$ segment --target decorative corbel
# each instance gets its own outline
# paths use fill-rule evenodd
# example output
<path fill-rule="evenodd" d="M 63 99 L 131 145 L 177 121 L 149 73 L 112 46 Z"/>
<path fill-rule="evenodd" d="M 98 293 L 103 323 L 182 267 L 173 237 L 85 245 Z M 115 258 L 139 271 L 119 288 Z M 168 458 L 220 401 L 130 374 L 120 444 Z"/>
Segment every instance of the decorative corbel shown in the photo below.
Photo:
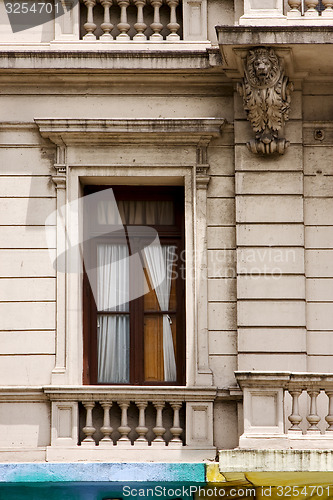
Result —
<path fill-rule="evenodd" d="M 196 174 L 196 183 L 197 189 L 207 189 L 209 181 L 210 181 L 210 177 L 208 173 L 209 168 L 208 159 L 208 153 L 207 149 L 210 141 L 201 140 L 197 147 L 197 151 Z"/>
<path fill-rule="evenodd" d="M 65 189 L 66 187 L 67 170 L 66 165 L 66 159 L 67 153 L 65 145 L 57 145 L 56 156 L 56 161 L 54 165 L 55 171 L 56 169 L 56 174 L 52 176 L 52 180 L 56 186 L 56 189 Z"/>
<path fill-rule="evenodd" d="M 290 96 L 293 89 L 293 85 L 285 74 L 283 61 L 278 58 L 273 48 L 265 47 L 257 47 L 249 50 L 244 61 L 244 77 L 242 83 L 238 85 L 237 90 L 243 99 L 245 111 L 254 131 L 256 134 L 255 138 L 248 142 L 247 146 L 251 152 L 265 155 L 269 155 L 275 153 L 284 154 L 290 143 L 284 138 L 280 136 L 284 124 L 288 119 L 291 98 Z"/>

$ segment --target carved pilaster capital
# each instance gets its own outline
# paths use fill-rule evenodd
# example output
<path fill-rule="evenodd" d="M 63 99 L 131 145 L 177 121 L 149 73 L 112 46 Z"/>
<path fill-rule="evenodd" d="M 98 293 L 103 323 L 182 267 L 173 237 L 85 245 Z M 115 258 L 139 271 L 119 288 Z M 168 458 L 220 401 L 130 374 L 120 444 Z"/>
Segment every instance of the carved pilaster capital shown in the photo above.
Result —
<path fill-rule="evenodd" d="M 197 165 L 196 170 L 196 185 L 197 189 L 207 189 L 210 179 L 210 177 L 208 173 L 209 167 L 208 163 L 204 165 Z"/>
<path fill-rule="evenodd" d="M 244 77 L 241 84 L 238 85 L 237 90 L 243 99 L 244 107 L 256 137 L 246 144 L 251 152 L 266 155 L 275 153 L 284 154 L 289 144 L 287 140 L 279 135 L 283 129 L 284 124 L 288 119 L 293 85 L 285 74 L 283 62 L 278 57 L 273 48 L 265 47 L 257 47 L 249 50 L 246 57 L 243 62 L 244 66 Z"/>
<path fill-rule="evenodd" d="M 208 184 L 210 179 L 208 172 L 209 168 L 208 157 L 208 150 L 209 140 L 201 140 L 197 147 L 197 153 L 196 176 L 196 185 L 197 189 L 207 189 Z"/>
<path fill-rule="evenodd" d="M 66 145 L 62 144 L 57 146 L 56 157 L 56 163 L 53 165 L 56 171 L 56 175 L 52 176 L 52 180 L 56 186 L 57 189 L 66 189 L 67 171 L 66 161 L 67 157 L 67 150 Z"/>
<path fill-rule="evenodd" d="M 52 176 L 52 180 L 54 183 L 56 187 L 56 189 L 66 189 L 66 183 L 67 179 L 66 174 L 62 174 L 58 172 L 57 175 Z"/>

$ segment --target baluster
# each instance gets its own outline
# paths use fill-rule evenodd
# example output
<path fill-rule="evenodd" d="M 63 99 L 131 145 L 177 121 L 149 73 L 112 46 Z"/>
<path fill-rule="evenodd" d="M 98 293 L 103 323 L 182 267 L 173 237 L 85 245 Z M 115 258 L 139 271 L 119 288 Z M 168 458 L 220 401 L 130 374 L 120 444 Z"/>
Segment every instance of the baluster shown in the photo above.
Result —
<path fill-rule="evenodd" d="M 95 404 L 94 402 L 83 402 L 83 406 L 85 407 L 86 411 L 86 424 L 84 428 L 82 429 L 84 433 L 86 436 L 82 443 L 91 443 L 95 444 L 95 442 L 92 436 L 95 432 L 96 430 L 94 426 L 93 428 L 92 412 L 93 408 L 94 408 Z"/>
<path fill-rule="evenodd" d="M 102 402 L 100 403 L 104 411 L 104 414 L 103 425 L 100 430 L 103 434 L 103 439 L 102 437 L 101 442 L 106 443 L 109 445 L 114 445 L 110 436 L 113 430 L 110 423 L 110 410 L 112 406 L 112 402 Z"/>
<path fill-rule="evenodd" d="M 301 14 L 300 8 L 301 6 L 301 0 L 288 0 L 288 3 L 291 10 L 287 13 L 289 14 L 292 13 L 292 15 L 297 16 L 295 15 L 300 16 Z"/>
<path fill-rule="evenodd" d="M 319 0 L 305 0 L 305 4 L 307 9 L 305 13 L 305 16 L 312 17 L 316 17 L 320 15 L 316 9 L 317 4 L 318 6 Z"/>
<path fill-rule="evenodd" d="M 322 4 L 324 5 L 325 9 L 326 10 L 322 11 L 322 16 L 327 16 L 332 17 L 333 15 L 333 0 L 322 0 Z"/>
<path fill-rule="evenodd" d="M 150 40 L 154 41 L 158 41 L 163 40 L 163 36 L 160 33 L 163 28 L 163 26 L 160 21 L 160 8 L 162 5 L 162 0 L 151 0 L 151 5 L 153 6 L 154 10 L 154 20 L 152 24 L 150 26 L 154 33 L 150 36 Z"/>
<path fill-rule="evenodd" d="M 117 40 L 126 41 L 130 40 L 130 36 L 126 33 L 129 31 L 130 27 L 127 20 L 127 8 L 129 5 L 129 0 L 117 0 L 120 7 L 121 8 L 120 23 L 118 23 L 117 28 L 119 29 L 120 33 L 116 38 Z"/>
<path fill-rule="evenodd" d="M 95 28 L 96 30 L 96 25 L 94 22 L 93 9 L 96 4 L 96 0 L 84 0 L 84 4 L 86 5 L 87 9 L 87 21 L 84 25 L 84 27 L 87 33 L 84 35 L 83 39 L 86 40 L 96 40 L 96 36 L 94 34 Z"/>
<path fill-rule="evenodd" d="M 170 442 L 169 447 L 171 443 L 178 445 L 183 445 L 182 441 L 179 437 L 183 430 L 180 426 L 180 424 L 179 411 L 182 406 L 182 403 L 178 402 L 171 402 L 170 404 L 172 408 L 174 413 L 173 416 L 173 426 L 170 430 L 171 434 L 172 433 L 173 437 Z"/>
<path fill-rule="evenodd" d="M 165 441 L 164 441 L 163 437 L 162 437 L 166 430 L 163 426 L 162 413 L 163 407 L 164 409 L 165 403 L 163 402 L 155 402 L 154 405 L 156 409 L 156 425 L 153 429 L 154 434 L 155 433 L 156 437 L 152 442 L 152 444 L 161 444 L 166 445 Z"/>
<path fill-rule="evenodd" d="M 292 425 L 288 431 L 292 431 L 301 432 L 301 427 L 300 429 L 299 425 L 302 421 L 302 418 L 299 413 L 299 397 L 303 391 L 299 390 L 289 390 L 289 392 L 292 397 L 292 412 L 290 416 L 288 418 L 290 422 Z"/>
<path fill-rule="evenodd" d="M 137 21 L 134 25 L 134 27 L 137 32 L 137 33 L 133 38 L 133 40 L 137 40 L 142 41 L 147 40 L 147 38 L 144 34 L 145 29 L 146 30 L 147 26 L 144 22 L 143 11 L 143 9 L 146 4 L 146 0 L 134 0 L 134 2 L 137 8 Z"/>
<path fill-rule="evenodd" d="M 139 420 L 138 425 L 135 430 L 139 435 L 140 436 L 136 439 L 135 443 L 147 443 L 148 446 L 148 444 L 147 440 L 145 436 L 148 431 L 148 428 L 146 427 L 145 420 L 145 410 L 147 406 L 147 402 L 136 402 L 136 406 L 138 407 L 139 411 Z"/>
<path fill-rule="evenodd" d="M 326 432 L 329 431 L 333 431 L 333 391 L 326 391 L 329 401 L 328 406 L 328 414 L 325 418 L 329 426 L 326 430 Z"/>
<path fill-rule="evenodd" d="M 100 40 L 113 40 L 113 36 L 109 33 L 111 32 L 113 28 L 113 24 L 111 23 L 110 16 L 110 8 L 112 5 L 112 0 L 100 0 L 102 7 L 103 5 L 104 11 L 104 20 L 102 24 L 101 25 L 101 29 L 102 29 L 104 33 L 100 36 Z"/>
<path fill-rule="evenodd" d="M 121 436 L 118 441 L 118 445 L 121 441 L 121 443 L 130 443 L 130 439 L 129 439 L 128 435 L 131 430 L 131 429 L 128 425 L 128 420 L 127 411 L 129 406 L 129 402 L 123 401 L 121 401 L 117 403 L 121 409 L 121 424 L 118 429 L 118 431 L 121 435 Z"/>
<path fill-rule="evenodd" d="M 167 0 L 167 3 L 170 8 L 170 22 L 167 26 L 170 31 L 170 33 L 166 38 L 171 41 L 176 41 L 180 40 L 180 36 L 176 33 L 180 27 L 181 26 L 177 23 L 176 10 L 176 9 L 179 3 L 179 0 Z"/>
<path fill-rule="evenodd" d="M 307 390 L 310 397 L 310 412 L 308 416 L 307 417 L 308 423 L 309 421 L 310 426 L 307 431 L 308 432 L 312 433 L 312 432 L 316 433 L 320 431 L 317 425 L 319 423 L 320 419 L 320 418 L 317 413 L 317 398 L 320 392 L 316 389 Z"/>

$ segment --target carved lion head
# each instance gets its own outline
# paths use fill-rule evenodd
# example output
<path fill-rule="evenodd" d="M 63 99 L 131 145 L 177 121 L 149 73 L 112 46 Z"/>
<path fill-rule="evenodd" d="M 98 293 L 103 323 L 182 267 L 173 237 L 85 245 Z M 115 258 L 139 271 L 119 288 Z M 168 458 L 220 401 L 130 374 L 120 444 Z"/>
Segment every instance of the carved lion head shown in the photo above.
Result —
<path fill-rule="evenodd" d="M 280 67 L 279 60 L 273 49 L 269 49 L 260 47 L 250 50 L 247 57 L 246 66 L 247 74 L 250 85 L 257 88 L 270 87 L 274 86 L 278 80 L 281 72 Z"/>

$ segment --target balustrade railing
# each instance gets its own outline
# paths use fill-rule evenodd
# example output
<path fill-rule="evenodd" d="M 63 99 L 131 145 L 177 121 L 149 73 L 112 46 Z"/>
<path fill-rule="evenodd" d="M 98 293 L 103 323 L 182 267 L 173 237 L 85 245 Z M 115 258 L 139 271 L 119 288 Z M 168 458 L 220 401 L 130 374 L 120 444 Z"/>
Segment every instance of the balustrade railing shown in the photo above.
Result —
<path fill-rule="evenodd" d="M 48 387 L 43 390 L 51 402 L 51 420 L 52 424 L 51 445 L 48 450 L 50 460 L 56 460 L 65 456 L 69 459 L 79 459 L 88 456 L 92 459 L 103 456 L 115 460 L 122 460 L 130 455 L 139 461 L 147 456 L 158 460 L 160 448 L 177 457 L 187 455 L 192 458 L 203 453 L 205 457 L 214 456 L 216 451 L 213 444 L 213 403 L 216 397 L 216 390 L 209 388 L 167 387 L 79 386 L 67 387 Z M 146 450 L 147 454 L 140 455 L 141 450 Z"/>
<path fill-rule="evenodd" d="M 300 17 L 302 16 L 310 18 L 323 17 L 333 17 L 333 0 L 288 0 L 288 4 L 290 9 L 288 13 L 288 17 Z"/>
<path fill-rule="evenodd" d="M 80 430 L 79 443 L 83 446 L 87 445 L 114 446 L 156 446 L 184 446 L 185 442 L 184 430 L 185 426 L 185 409 L 182 401 L 169 399 L 171 401 L 159 400 L 151 401 L 139 399 L 124 399 L 115 401 L 110 400 L 96 401 L 83 401 L 80 407 Z"/>
<path fill-rule="evenodd" d="M 275 438 L 275 443 L 279 437 L 281 447 L 288 447 L 292 441 L 291 447 L 299 446 L 303 448 L 311 447 L 326 448 L 333 445 L 333 374 L 274 372 L 237 372 L 236 376 L 244 395 L 244 433 L 240 441 L 241 447 L 252 446 L 254 442 L 260 443 L 260 438 L 269 447 L 269 438 Z"/>
<path fill-rule="evenodd" d="M 182 39 L 182 0 L 80 0 L 80 13 L 81 39 L 88 41 L 93 41 L 97 39 L 103 41 L 147 41 L 158 42 L 164 40 L 176 42 Z"/>

